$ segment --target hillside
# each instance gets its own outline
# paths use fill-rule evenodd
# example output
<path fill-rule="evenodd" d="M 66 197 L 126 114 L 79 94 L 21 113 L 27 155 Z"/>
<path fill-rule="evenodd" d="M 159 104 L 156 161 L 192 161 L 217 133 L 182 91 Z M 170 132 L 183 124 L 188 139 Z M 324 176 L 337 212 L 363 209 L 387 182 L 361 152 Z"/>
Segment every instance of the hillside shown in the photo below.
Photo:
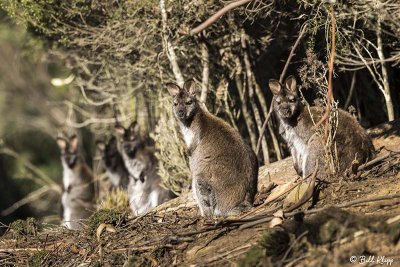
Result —
<path fill-rule="evenodd" d="M 318 190 L 318 199 L 314 198 L 315 205 L 305 204 L 301 210 L 281 214 L 282 197 L 267 203 L 279 191 L 285 190 L 296 177 L 289 158 L 260 168 L 260 190 L 264 191 L 253 209 L 240 217 L 222 220 L 207 220 L 197 216 L 197 210 L 190 195 L 186 193 L 142 217 L 132 218 L 116 211 L 100 211 L 88 223 L 83 231 L 72 231 L 59 227 L 47 225 L 37 225 L 32 221 L 19 228 L 15 225 L 0 239 L 0 264 L 4 266 L 57 266 L 237 266 L 353 266 L 352 260 L 361 263 L 366 255 L 374 256 L 375 264 L 379 264 L 378 259 L 387 265 L 398 266 L 400 262 L 400 151 L 400 120 L 371 128 L 369 132 L 377 149 L 381 148 L 377 158 L 356 174 L 351 177 L 333 182 Z M 269 192 L 271 182 L 275 182 L 278 186 Z M 277 226 L 271 228 L 271 223 Z"/>

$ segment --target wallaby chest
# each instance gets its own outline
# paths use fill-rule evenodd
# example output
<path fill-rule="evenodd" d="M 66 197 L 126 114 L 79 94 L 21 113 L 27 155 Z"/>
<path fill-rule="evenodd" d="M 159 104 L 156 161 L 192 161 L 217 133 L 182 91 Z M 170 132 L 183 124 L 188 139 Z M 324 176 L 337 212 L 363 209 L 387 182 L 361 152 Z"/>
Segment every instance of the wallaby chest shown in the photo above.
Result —
<path fill-rule="evenodd" d="M 132 176 L 136 179 L 140 179 L 140 178 L 144 171 L 146 167 L 147 163 L 142 159 L 136 157 L 134 158 L 129 157 L 126 153 L 122 153 L 122 155 L 126 165 L 126 167 L 130 175 Z"/>
<path fill-rule="evenodd" d="M 308 146 L 308 140 L 307 140 L 303 137 L 292 127 L 283 121 L 281 119 L 280 129 L 280 133 L 286 142 L 291 152 L 293 158 L 295 162 L 298 166 L 299 167 L 303 169 L 303 166 L 308 156 L 309 151 Z"/>

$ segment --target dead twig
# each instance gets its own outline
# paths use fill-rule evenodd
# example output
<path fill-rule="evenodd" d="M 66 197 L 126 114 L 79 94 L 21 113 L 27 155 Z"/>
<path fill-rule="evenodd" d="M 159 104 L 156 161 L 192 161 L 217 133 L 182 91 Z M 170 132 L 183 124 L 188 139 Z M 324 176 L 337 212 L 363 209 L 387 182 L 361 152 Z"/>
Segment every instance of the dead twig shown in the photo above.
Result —
<path fill-rule="evenodd" d="M 230 3 L 221 9 L 198 26 L 193 29 L 190 31 L 190 35 L 194 35 L 197 34 L 205 29 L 211 25 L 219 19 L 225 14 L 229 11 L 235 8 L 248 3 L 252 1 L 250 0 L 241 0 Z"/>

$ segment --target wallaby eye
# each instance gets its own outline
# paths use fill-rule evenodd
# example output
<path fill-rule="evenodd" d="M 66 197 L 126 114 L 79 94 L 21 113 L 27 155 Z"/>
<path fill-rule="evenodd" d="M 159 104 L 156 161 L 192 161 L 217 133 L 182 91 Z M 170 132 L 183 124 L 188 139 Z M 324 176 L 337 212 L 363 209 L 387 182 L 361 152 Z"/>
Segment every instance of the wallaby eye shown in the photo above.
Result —
<path fill-rule="evenodd" d="M 178 102 L 175 102 L 173 103 L 175 107 L 176 106 L 178 105 Z"/>
<path fill-rule="evenodd" d="M 187 100 L 185 104 L 188 105 L 190 105 L 194 102 L 192 100 L 188 100 L 188 102 Z"/>
<path fill-rule="evenodd" d="M 295 101 L 295 98 L 291 98 L 288 100 L 292 103 L 296 102 Z"/>

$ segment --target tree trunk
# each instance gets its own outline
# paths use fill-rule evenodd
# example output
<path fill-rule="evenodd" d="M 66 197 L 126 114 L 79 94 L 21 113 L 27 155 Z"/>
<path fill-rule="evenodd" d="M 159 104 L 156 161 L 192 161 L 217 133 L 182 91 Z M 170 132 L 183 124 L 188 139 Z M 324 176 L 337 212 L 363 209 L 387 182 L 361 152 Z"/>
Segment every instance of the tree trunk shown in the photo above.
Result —
<path fill-rule="evenodd" d="M 253 81 L 255 80 L 253 72 L 252 72 L 248 53 L 247 48 L 247 36 L 243 29 L 241 35 L 241 40 L 243 52 L 243 57 L 246 69 L 247 83 L 249 100 L 254 116 L 257 126 L 259 134 L 261 134 L 262 122 L 260 114 L 257 105 L 255 101 L 254 92 L 254 86 Z M 265 134 L 262 134 L 262 149 L 264 164 L 270 163 L 268 148 L 267 142 L 266 141 Z"/>
<path fill-rule="evenodd" d="M 177 83 L 182 87 L 184 83 L 184 79 L 177 61 L 177 57 L 175 53 L 174 48 L 168 36 L 167 17 L 167 15 L 165 5 L 165 0 L 160 0 L 160 8 L 162 21 L 163 37 L 163 45 L 170 63 Z"/>
<path fill-rule="evenodd" d="M 252 116 L 248 109 L 244 90 L 242 80 L 240 76 L 241 74 L 241 68 L 238 68 L 238 70 L 235 75 L 235 81 L 238 92 L 240 97 L 242 113 L 243 113 L 244 120 L 246 124 L 249 133 L 251 144 L 251 146 L 254 152 L 256 150 L 257 140 L 256 134 L 255 131 L 255 127 Z"/>
<path fill-rule="evenodd" d="M 209 53 L 208 48 L 205 42 L 201 42 L 200 44 L 201 50 L 201 58 L 203 70 L 202 73 L 202 87 L 201 91 L 200 102 L 204 104 L 204 107 L 206 102 L 209 89 Z"/>
<path fill-rule="evenodd" d="M 272 139 L 273 144 L 275 152 L 276 152 L 277 160 L 281 160 L 282 158 L 281 150 L 280 149 L 279 142 L 274 131 L 274 128 L 272 124 L 272 120 L 269 120 L 267 123 L 268 130 Z M 262 108 L 264 116 L 264 120 L 267 117 L 268 113 L 268 106 L 260 86 L 255 79 L 254 75 L 253 77 L 254 81 L 252 82 L 255 84 L 256 94 Z"/>
<path fill-rule="evenodd" d="M 382 38 L 381 23 L 381 19 L 379 15 L 377 22 L 377 28 L 376 32 L 377 34 L 377 50 L 380 61 L 382 74 L 382 81 L 384 92 L 384 96 L 386 104 L 388 116 L 388 120 L 390 121 L 394 120 L 394 111 L 393 104 L 390 93 L 390 88 L 388 75 L 386 66 L 385 62 L 385 58 L 383 50 Z"/>

